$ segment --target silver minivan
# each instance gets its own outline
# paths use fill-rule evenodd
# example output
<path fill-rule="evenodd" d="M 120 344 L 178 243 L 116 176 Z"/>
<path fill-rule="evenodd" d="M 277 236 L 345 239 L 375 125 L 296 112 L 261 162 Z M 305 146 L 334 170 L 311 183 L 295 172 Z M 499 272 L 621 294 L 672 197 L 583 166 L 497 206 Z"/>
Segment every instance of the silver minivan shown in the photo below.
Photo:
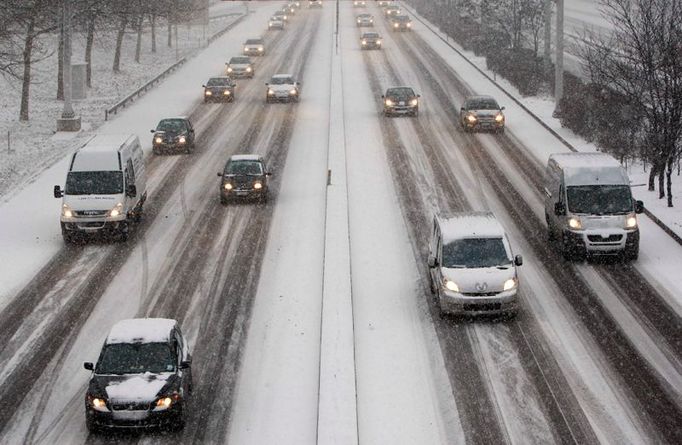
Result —
<path fill-rule="evenodd" d="M 441 313 L 464 314 L 505 314 L 511 316 L 516 316 L 518 283 L 517 269 L 523 262 L 521 255 L 514 256 L 510 244 L 502 226 L 491 212 L 470 212 L 454 214 L 448 217 L 434 216 L 428 259 L 431 291 L 437 298 Z"/>
<path fill-rule="evenodd" d="M 549 239 L 558 241 L 563 256 L 567 259 L 583 259 L 588 254 L 622 254 L 626 259 L 633 260 L 638 258 L 640 237 L 636 215 L 643 212 L 643 203 L 632 198 L 628 174 L 616 159 L 606 154 L 594 152 L 590 153 L 568 153 L 552 154 L 549 158 L 544 178 L 545 214 Z"/>

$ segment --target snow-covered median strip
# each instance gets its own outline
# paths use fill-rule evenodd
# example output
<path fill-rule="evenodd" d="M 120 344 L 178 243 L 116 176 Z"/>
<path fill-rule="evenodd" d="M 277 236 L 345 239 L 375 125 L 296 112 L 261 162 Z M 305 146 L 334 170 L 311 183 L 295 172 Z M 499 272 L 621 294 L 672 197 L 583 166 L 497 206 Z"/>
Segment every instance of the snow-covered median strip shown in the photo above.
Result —
<path fill-rule="evenodd" d="M 346 164 L 346 151 L 341 53 L 332 56 L 328 157 L 329 180 L 327 190 L 325 244 L 320 352 L 320 378 L 318 424 L 318 444 L 358 444 L 353 320 L 348 212 L 348 196 Z"/>

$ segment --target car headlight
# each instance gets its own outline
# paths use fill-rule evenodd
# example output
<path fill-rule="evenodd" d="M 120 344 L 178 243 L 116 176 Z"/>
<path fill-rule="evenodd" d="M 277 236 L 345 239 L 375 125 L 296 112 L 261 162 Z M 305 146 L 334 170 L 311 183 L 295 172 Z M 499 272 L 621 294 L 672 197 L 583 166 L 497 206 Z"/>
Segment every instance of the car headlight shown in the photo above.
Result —
<path fill-rule="evenodd" d="M 222 93 L 225 95 L 230 95 L 230 91 L 228 90 L 226 90 Z"/>
<path fill-rule="evenodd" d="M 377 43 L 379 45 L 383 44 L 382 43 L 382 41 L 381 40 L 377 40 L 376 44 Z"/>
<path fill-rule="evenodd" d="M 362 40 L 362 45 L 366 45 L 367 43 L 367 41 L 366 40 Z"/>
<path fill-rule="evenodd" d="M 206 90 L 205 93 L 206 96 L 211 96 L 212 94 L 212 92 L 208 90 Z"/>
<path fill-rule="evenodd" d="M 466 118 L 470 123 L 475 123 L 477 120 L 476 116 L 472 114 L 468 114 Z"/>
<path fill-rule="evenodd" d="M 261 46 L 260 48 L 259 46 L 258 51 L 262 52 L 264 50 Z"/>
<path fill-rule="evenodd" d="M 512 278 L 507 280 L 506 280 L 503 286 L 503 290 L 506 291 L 514 289 L 517 285 L 517 280 L 516 278 Z"/>
<path fill-rule="evenodd" d="M 107 407 L 106 401 L 104 398 L 94 397 L 88 395 L 88 403 L 90 407 L 96 411 L 103 412 L 109 412 L 109 409 Z"/>
<path fill-rule="evenodd" d="M 373 19 L 369 19 L 371 20 L 368 22 L 373 23 Z"/>
<path fill-rule="evenodd" d="M 248 47 L 244 47 L 244 51 L 247 52 L 249 51 L 249 48 Z"/>
<path fill-rule="evenodd" d="M 417 106 L 418 104 L 418 99 L 413 99 L 410 101 L 410 105 L 413 106 Z"/>
<path fill-rule="evenodd" d="M 71 218 L 74 216 L 73 212 L 67 204 L 63 204 L 62 207 L 62 216 L 66 218 Z"/>
<path fill-rule="evenodd" d="M 394 23 L 394 27 L 397 28 L 399 27 L 399 24 L 398 23 Z"/>
<path fill-rule="evenodd" d="M 225 183 L 223 187 L 224 187 L 225 190 L 229 190 L 228 191 L 233 189 L 233 187 L 231 183 Z"/>
<path fill-rule="evenodd" d="M 568 224 L 570 228 L 577 230 L 581 230 L 582 228 L 582 224 L 580 219 L 576 217 L 570 217 L 568 221 Z"/>
<path fill-rule="evenodd" d="M 251 72 L 252 70 L 252 68 L 251 67 L 247 67 L 246 70 L 246 72 Z"/>
<path fill-rule="evenodd" d="M 228 74 L 229 73 L 233 72 L 233 68 L 229 67 L 227 69 Z"/>
<path fill-rule="evenodd" d="M 178 143 L 183 144 L 186 142 L 186 137 L 184 136 L 179 136 L 178 139 Z"/>
<path fill-rule="evenodd" d="M 268 89 L 267 94 L 270 95 L 274 95 L 274 91 L 272 89 Z"/>
<path fill-rule="evenodd" d="M 407 27 L 411 27 L 411 23 L 407 23 L 406 25 Z"/>
<path fill-rule="evenodd" d="M 359 18 L 357 21 L 358 24 L 362 22 L 361 21 Z"/>
<path fill-rule="evenodd" d="M 386 99 L 385 101 L 385 105 L 389 107 L 391 107 L 395 104 L 394 103 L 391 99 Z"/>
<path fill-rule="evenodd" d="M 295 95 L 297 94 L 297 90 L 296 89 L 292 89 L 289 91 L 290 95 Z"/>
<path fill-rule="evenodd" d="M 163 410 L 169 409 L 173 404 L 179 402 L 180 398 L 179 394 L 175 393 L 171 395 L 164 396 L 158 398 L 155 404 L 154 410 L 158 411 Z"/>
<path fill-rule="evenodd" d="M 499 123 L 504 121 L 504 115 L 500 113 L 495 116 L 495 121 Z"/>
<path fill-rule="evenodd" d="M 638 223 L 637 224 L 637 219 L 635 215 L 631 215 L 626 218 L 625 228 L 628 229 L 633 229 L 637 227 Z"/>
<path fill-rule="evenodd" d="M 259 190 L 262 189 L 263 186 L 261 182 L 255 182 L 253 186 L 253 187 L 255 190 Z"/>
<path fill-rule="evenodd" d="M 456 283 L 453 281 L 446 279 L 445 278 L 443 284 L 446 289 L 447 289 L 454 292 L 459 292 L 459 289 Z"/>
<path fill-rule="evenodd" d="M 123 204 L 121 203 L 117 203 L 108 213 L 108 217 L 116 217 L 120 216 L 123 210 Z"/>

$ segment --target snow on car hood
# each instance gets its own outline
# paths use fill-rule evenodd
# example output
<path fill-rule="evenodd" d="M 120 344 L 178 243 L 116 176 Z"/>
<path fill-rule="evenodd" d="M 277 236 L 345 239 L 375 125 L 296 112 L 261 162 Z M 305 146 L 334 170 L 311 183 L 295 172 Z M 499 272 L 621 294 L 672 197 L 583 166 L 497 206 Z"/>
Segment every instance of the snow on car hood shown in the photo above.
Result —
<path fill-rule="evenodd" d="M 274 85 L 276 84 L 270 84 L 269 87 L 272 90 L 276 92 L 287 92 L 295 88 L 295 85 L 291 84 L 280 84 Z"/>
<path fill-rule="evenodd" d="M 118 203 L 124 201 L 124 196 L 122 192 L 121 194 L 105 195 L 64 195 L 63 199 L 63 203 L 68 205 L 73 211 L 96 210 L 110 210 Z"/>
<path fill-rule="evenodd" d="M 510 264 L 506 269 L 494 267 L 478 268 L 442 268 L 442 273 L 443 277 L 456 283 L 461 293 L 502 292 L 505 281 L 516 276 L 516 272 L 515 267 Z"/>
<path fill-rule="evenodd" d="M 500 113 L 500 110 L 470 110 L 470 112 L 475 114 L 476 116 L 483 117 L 494 117 Z"/>
<path fill-rule="evenodd" d="M 167 383 L 168 378 L 173 374 L 160 374 L 146 373 L 126 376 L 111 376 L 111 378 L 105 386 L 105 390 L 109 399 L 120 402 L 127 401 L 151 401 L 155 400 L 160 391 Z"/>

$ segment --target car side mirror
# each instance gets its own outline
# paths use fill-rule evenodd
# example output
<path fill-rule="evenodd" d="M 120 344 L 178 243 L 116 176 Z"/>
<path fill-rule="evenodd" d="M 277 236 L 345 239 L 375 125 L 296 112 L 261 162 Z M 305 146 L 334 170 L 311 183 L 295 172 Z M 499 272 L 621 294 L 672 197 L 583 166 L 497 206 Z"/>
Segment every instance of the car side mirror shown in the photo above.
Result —
<path fill-rule="evenodd" d="M 191 360 L 185 360 L 180 363 L 180 369 L 189 369 L 191 366 Z"/>
<path fill-rule="evenodd" d="M 267 176 L 271 176 L 272 174 L 272 172 L 269 172 L 269 171 L 264 174 Z"/>
<path fill-rule="evenodd" d="M 135 185 L 131 184 L 132 185 L 128 185 L 126 191 L 126 195 L 130 197 L 135 197 L 137 194 Z"/>
<path fill-rule="evenodd" d="M 223 173 L 222 172 L 218 172 L 217 175 L 218 177 L 222 177 L 223 175 Z"/>
<path fill-rule="evenodd" d="M 206 87 L 203 83 L 202 86 L 203 88 L 207 88 Z"/>
<path fill-rule="evenodd" d="M 566 214 L 566 209 L 564 203 L 560 202 L 556 202 L 558 203 L 555 203 L 554 210 L 555 215 L 560 216 L 562 216 Z"/>
<path fill-rule="evenodd" d="M 385 97 L 385 95 L 381 95 L 381 98 L 384 99 Z"/>
<path fill-rule="evenodd" d="M 152 133 L 155 133 L 156 131 L 157 130 L 153 129 L 149 131 Z"/>
<path fill-rule="evenodd" d="M 83 367 L 84 365 L 84 369 L 92 371 L 93 369 L 94 371 L 94 364 L 91 362 L 84 362 Z"/>
<path fill-rule="evenodd" d="M 429 268 L 432 268 L 436 266 L 436 257 L 429 254 L 427 261 L 427 264 Z"/>
<path fill-rule="evenodd" d="M 267 86 L 269 86 L 269 83 L 267 82 L 264 84 Z"/>
<path fill-rule="evenodd" d="M 59 185 L 55 185 L 54 188 L 54 192 L 53 190 L 54 196 L 55 198 L 59 198 L 63 197 L 63 193 L 64 194 Z"/>
<path fill-rule="evenodd" d="M 466 108 L 462 107 L 461 106 L 460 111 L 465 111 L 465 109 Z"/>
<path fill-rule="evenodd" d="M 640 214 L 644 212 L 644 205 L 643 201 L 639 200 L 636 200 L 635 203 L 635 212 L 636 214 Z"/>
<path fill-rule="evenodd" d="M 522 255 L 518 254 L 520 255 L 516 255 L 514 259 L 514 263 L 516 266 L 520 266 L 523 264 L 523 260 Z"/>
<path fill-rule="evenodd" d="M 416 97 L 419 98 L 421 97 L 420 94 L 417 94 Z"/>
<path fill-rule="evenodd" d="M 500 106 L 500 109 L 501 111 L 506 109 L 505 108 L 503 105 L 501 108 Z"/>

